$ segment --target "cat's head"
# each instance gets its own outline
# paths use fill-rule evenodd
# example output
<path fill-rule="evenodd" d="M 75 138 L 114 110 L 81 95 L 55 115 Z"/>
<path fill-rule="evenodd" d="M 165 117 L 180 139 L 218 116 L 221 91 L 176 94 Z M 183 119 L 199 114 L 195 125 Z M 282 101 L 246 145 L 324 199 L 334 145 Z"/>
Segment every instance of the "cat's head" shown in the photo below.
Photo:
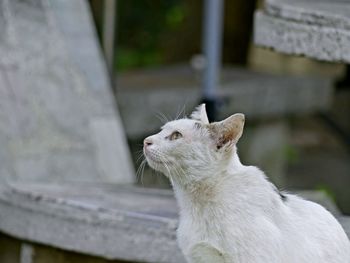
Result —
<path fill-rule="evenodd" d="M 179 119 L 166 123 L 157 134 L 147 137 L 144 141 L 144 154 L 149 165 L 154 169 L 161 172 L 170 177 L 180 177 L 188 175 L 195 176 L 191 179 L 199 179 L 206 174 L 213 170 L 221 169 L 225 169 L 236 150 L 235 146 L 242 134 L 245 120 L 244 115 L 240 113 L 235 114 L 220 122 L 209 123 L 204 104 L 202 104 L 192 113 L 190 118 Z"/>

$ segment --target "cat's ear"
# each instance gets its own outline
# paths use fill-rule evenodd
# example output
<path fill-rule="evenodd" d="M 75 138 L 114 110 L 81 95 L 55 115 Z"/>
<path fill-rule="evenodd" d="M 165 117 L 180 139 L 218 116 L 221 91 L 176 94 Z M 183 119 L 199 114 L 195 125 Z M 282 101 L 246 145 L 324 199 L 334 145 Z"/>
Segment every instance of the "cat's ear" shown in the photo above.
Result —
<path fill-rule="evenodd" d="M 204 103 L 200 105 L 196 107 L 196 108 L 192 113 L 190 117 L 191 117 L 191 119 L 200 121 L 201 122 L 204 124 L 209 124 L 209 123 L 206 111 L 205 105 Z"/>
<path fill-rule="evenodd" d="M 238 113 L 233 115 L 220 122 L 211 123 L 209 126 L 209 130 L 214 139 L 215 139 L 216 145 L 218 149 L 227 144 L 227 143 L 236 144 L 240 138 L 243 132 L 244 122 L 245 122 L 245 118 L 244 114 L 240 113 Z"/>

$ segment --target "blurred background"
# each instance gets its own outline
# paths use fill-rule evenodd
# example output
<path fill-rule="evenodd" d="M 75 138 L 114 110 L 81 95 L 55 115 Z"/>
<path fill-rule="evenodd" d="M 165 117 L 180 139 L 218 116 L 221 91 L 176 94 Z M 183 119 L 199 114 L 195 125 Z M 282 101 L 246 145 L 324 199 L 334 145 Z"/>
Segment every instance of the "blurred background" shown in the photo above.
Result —
<path fill-rule="evenodd" d="M 219 75 L 222 82 L 232 90 L 261 84 L 262 79 L 269 78 L 268 85 L 276 86 L 277 91 L 283 85 L 300 85 L 300 87 L 291 87 L 293 94 L 301 89 L 308 89 L 304 85 L 324 85 L 331 82 L 331 94 L 321 106 L 301 111 L 284 106 L 285 110 L 275 110 L 273 105 L 286 98 L 275 97 L 276 101 L 271 101 L 270 110 L 266 109 L 266 114 L 260 114 L 259 108 L 248 113 L 246 133 L 238 147 L 244 163 L 258 165 L 282 188 L 289 189 L 307 189 L 322 190 L 334 200 L 345 213 L 350 213 L 350 193 L 347 189 L 350 184 L 349 134 L 350 128 L 350 93 L 346 79 L 346 65 L 339 63 L 320 62 L 313 59 L 282 54 L 255 46 L 252 42 L 254 11 L 263 5 L 262 1 L 225 1 L 222 16 L 222 69 Z M 166 1 L 146 0 L 118 1 L 115 11 L 112 74 L 114 90 L 127 134 L 136 169 L 138 168 L 137 154 L 144 137 L 156 131 L 161 124 L 157 117 L 160 113 L 164 114 L 170 119 L 175 118 L 181 110 L 189 114 L 194 106 L 182 89 L 200 91 L 203 59 L 202 55 L 204 19 L 203 15 L 204 1 L 196 0 L 170 0 Z M 103 28 L 105 11 L 103 1 L 90 0 L 91 7 L 99 38 L 103 43 Z M 170 187 L 164 177 L 154 174 L 146 168 L 142 175 L 138 176 L 138 182 L 144 186 Z M 306 99 L 290 97 L 286 104 L 302 104 L 324 99 L 316 87 Z M 259 92 L 252 92 L 249 103 L 257 104 L 263 100 L 267 100 L 273 91 L 265 89 L 262 85 Z M 230 100 L 234 105 L 237 95 L 229 93 L 220 100 L 222 118 L 231 114 L 225 105 Z M 130 92 L 137 97 L 138 104 L 124 102 Z M 152 102 L 147 93 L 152 94 L 159 100 L 165 99 L 169 103 Z M 233 107 L 234 110 L 244 112 L 245 108 Z M 134 124 L 133 118 L 137 118 L 138 125 Z M 141 119 L 134 115 L 142 115 Z"/>
<path fill-rule="evenodd" d="M 168 179 L 143 165 L 142 147 L 144 138 L 158 131 L 165 121 L 189 115 L 198 104 L 205 101 L 210 121 L 221 120 L 240 111 L 246 115 L 245 131 L 238 145 L 238 151 L 243 164 L 259 166 L 279 189 L 293 192 L 324 205 L 335 215 L 349 235 L 350 195 L 350 78 L 349 5 L 346 1 L 276 0 L 73 0 L 0 0 L 0 263 L 16 263 L 121 262 L 185 262 L 176 242 L 177 209 Z"/>

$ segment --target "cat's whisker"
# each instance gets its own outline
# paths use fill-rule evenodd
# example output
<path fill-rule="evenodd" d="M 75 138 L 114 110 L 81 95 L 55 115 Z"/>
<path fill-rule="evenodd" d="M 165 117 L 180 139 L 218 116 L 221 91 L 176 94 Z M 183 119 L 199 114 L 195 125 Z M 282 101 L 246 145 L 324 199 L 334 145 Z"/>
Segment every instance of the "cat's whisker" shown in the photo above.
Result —
<path fill-rule="evenodd" d="M 166 163 L 164 163 L 165 166 L 168 172 L 170 178 L 171 175 L 171 172 L 168 164 Z"/>
<path fill-rule="evenodd" d="M 175 120 L 179 119 L 181 115 L 183 118 L 185 115 L 185 110 L 186 104 L 184 103 L 182 107 L 178 112 L 176 115 Z"/>
<path fill-rule="evenodd" d="M 182 115 L 182 118 L 185 118 L 186 116 L 186 104 L 184 103 Z"/>
<path fill-rule="evenodd" d="M 158 112 L 156 112 L 156 116 L 162 123 L 163 124 L 167 123 L 168 121 L 169 123 L 169 119 L 164 113 Z"/>
<path fill-rule="evenodd" d="M 179 166 L 181 174 L 185 174 L 185 173 L 184 169 L 180 166 Z"/>
<path fill-rule="evenodd" d="M 181 179 L 185 173 L 182 167 L 178 165 L 174 165 L 176 166 L 173 166 L 173 169 L 175 178 L 170 177 L 172 178 L 172 182 L 176 177 L 177 180 L 181 180 Z"/>
<path fill-rule="evenodd" d="M 138 152 L 138 155 L 136 159 L 136 163 L 138 163 L 144 158 L 146 157 L 144 155 L 142 150 L 139 154 Z"/>
<path fill-rule="evenodd" d="M 136 173 L 136 177 L 138 181 L 138 179 L 140 174 L 140 170 L 143 163 L 141 163 L 138 167 Z"/>
<path fill-rule="evenodd" d="M 180 173 L 184 172 L 183 171 L 181 167 L 177 165 L 174 167 L 174 169 L 177 176 L 178 176 L 182 175 Z"/>
<path fill-rule="evenodd" d="M 142 179 L 145 167 L 147 163 L 147 161 L 145 158 L 141 163 L 137 170 L 136 175 L 138 181 L 140 179 L 141 184 L 143 185 L 143 183 Z"/>
<path fill-rule="evenodd" d="M 167 171 L 167 172 L 170 178 L 171 174 L 171 170 L 169 166 L 170 162 L 171 163 L 169 159 L 168 159 L 166 155 L 162 154 L 158 154 L 160 155 L 158 156 L 160 161 Z"/>
<path fill-rule="evenodd" d="M 138 144 L 139 148 L 138 146 L 138 150 L 133 151 L 136 153 L 142 153 L 143 151 L 143 144 Z"/>
<path fill-rule="evenodd" d="M 145 159 L 144 166 L 143 164 L 141 175 L 140 180 L 142 187 L 144 184 L 144 180 L 143 182 L 144 176 L 144 172 L 147 162 Z"/>

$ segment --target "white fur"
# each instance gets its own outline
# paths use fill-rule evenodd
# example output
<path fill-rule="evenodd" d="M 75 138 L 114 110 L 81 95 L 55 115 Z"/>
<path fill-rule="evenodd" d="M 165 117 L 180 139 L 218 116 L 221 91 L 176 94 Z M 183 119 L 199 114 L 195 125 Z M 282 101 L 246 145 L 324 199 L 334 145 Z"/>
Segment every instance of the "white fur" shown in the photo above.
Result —
<path fill-rule="evenodd" d="M 209 124 L 209 121 L 206 113 L 205 104 L 200 104 L 196 109 L 191 115 L 191 119 L 200 121 L 201 122 L 204 124 Z"/>
<path fill-rule="evenodd" d="M 178 230 L 178 243 L 188 262 L 197 263 L 203 262 L 212 263 L 314 263 L 350 263 L 350 244 L 345 232 L 335 218 L 325 209 L 319 205 L 287 193 L 284 202 L 274 187 L 265 177 L 264 173 L 255 167 L 242 165 L 237 154 L 235 144 L 243 130 L 243 124 L 239 125 L 243 118 L 239 119 L 230 117 L 231 123 L 224 121 L 220 123 L 208 124 L 204 115 L 202 105 L 193 115 L 195 119 L 182 119 L 169 122 L 163 127 L 161 132 L 145 139 L 144 153 L 150 166 L 168 176 L 171 180 L 180 209 L 180 222 Z M 230 124 L 240 128 L 240 133 L 233 133 L 232 139 L 221 147 L 217 147 L 223 132 L 228 132 Z M 175 131 L 181 132 L 182 137 L 171 141 L 168 136 Z"/>

